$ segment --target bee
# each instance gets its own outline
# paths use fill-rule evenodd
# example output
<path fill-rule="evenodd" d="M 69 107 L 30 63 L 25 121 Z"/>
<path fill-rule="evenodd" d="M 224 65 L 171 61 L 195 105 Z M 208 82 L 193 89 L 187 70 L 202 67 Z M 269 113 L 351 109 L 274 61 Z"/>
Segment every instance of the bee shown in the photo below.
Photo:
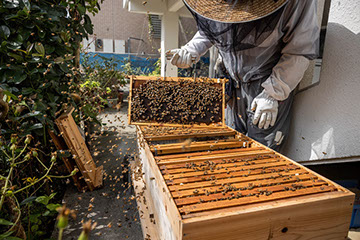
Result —
<path fill-rule="evenodd" d="M 181 145 L 183 151 L 184 151 L 191 146 L 192 140 L 193 139 L 186 139 Z"/>

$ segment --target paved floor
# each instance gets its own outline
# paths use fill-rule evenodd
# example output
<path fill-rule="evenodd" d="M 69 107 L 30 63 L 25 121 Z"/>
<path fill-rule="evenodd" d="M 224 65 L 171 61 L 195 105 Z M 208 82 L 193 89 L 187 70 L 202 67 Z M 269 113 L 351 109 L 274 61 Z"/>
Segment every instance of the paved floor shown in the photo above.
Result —
<path fill-rule="evenodd" d="M 358 229 L 351 229 L 349 233 L 348 238 L 350 240 L 360 240 L 360 228 Z"/>
<path fill-rule="evenodd" d="M 91 150 L 97 166 L 103 165 L 105 171 L 104 184 L 103 188 L 91 192 L 79 193 L 75 187 L 69 187 L 63 200 L 67 207 L 77 211 L 77 219 L 69 221 L 69 227 L 65 230 L 63 239 L 77 239 L 81 231 L 81 222 L 90 219 L 98 224 L 91 234 L 91 239 L 113 240 L 120 239 L 138 240 L 143 239 L 141 227 L 137 210 L 136 202 L 131 188 L 126 190 L 127 186 L 125 186 L 121 178 L 123 169 L 123 163 L 124 157 L 135 153 L 135 128 L 127 125 L 127 103 L 124 103 L 120 112 L 112 109 L 107 109 L 101 116 L 103 120 L 107 125 L 102 129 L 104 133 L 96 135 L 91 144 Z"/>

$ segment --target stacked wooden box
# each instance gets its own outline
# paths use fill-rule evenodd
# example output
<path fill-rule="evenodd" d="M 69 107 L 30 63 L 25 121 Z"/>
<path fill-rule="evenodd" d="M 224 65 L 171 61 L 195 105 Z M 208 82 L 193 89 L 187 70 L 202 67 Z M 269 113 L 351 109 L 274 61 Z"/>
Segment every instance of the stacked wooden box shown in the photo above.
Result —
<path fill-rule="evenodd" d="M 144 181 L 147 186 L 143 188 L 147 196 L 148 212 L 154 219 L 151 225 L 144 223 L 143 228 L 146 233 L 151 227 L 156 229 L 156 234 L 150 239 L 189 239 L 193 240 L 208 239 L 309 239 L 346 239 L 351 217 L 354 194 L 331 181 L 257 142 L 221 124 L 205 127 L 201 125 L 185 126 L 167 125 L 162 123 L 146 125 L 142 123 L 137 129 L 137 137 Z M 148 214 L 142 211 L 141 216 Z"/>

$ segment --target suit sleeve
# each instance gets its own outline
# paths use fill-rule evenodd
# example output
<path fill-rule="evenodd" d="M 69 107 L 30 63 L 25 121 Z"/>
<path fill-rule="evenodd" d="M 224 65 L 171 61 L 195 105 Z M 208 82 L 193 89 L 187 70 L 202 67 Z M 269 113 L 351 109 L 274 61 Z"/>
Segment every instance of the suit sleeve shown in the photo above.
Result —
<path fill-rule="evenodd" d="M 206 36 L 199 31 L 194 35 L 194 36 L 191 41 L 187 43 L 184 47 L 189 53 L 195 56 L 197 56 L 197 60 L 208 51 L 209 47 L 210 49 L 213 44 L 206 38 Z"/>
<path fill-rule="evenodd" d="M 282 56 L 277 65 L 273 68 L 272 73 L 268 79 L 262 84 L 262 86 L 268 94 L 277 100 L 282 101 L 286 99 L 299 83 L 303 77 L 309 65 L 310 61 L 314 59 L 318 56 L 320 31 L 318 24 L 317 13 L 317 0 L 301 0 L 296 3 L 283 29 L 284 34 L 283 38 L 284 46 L 282 50 Z"/>

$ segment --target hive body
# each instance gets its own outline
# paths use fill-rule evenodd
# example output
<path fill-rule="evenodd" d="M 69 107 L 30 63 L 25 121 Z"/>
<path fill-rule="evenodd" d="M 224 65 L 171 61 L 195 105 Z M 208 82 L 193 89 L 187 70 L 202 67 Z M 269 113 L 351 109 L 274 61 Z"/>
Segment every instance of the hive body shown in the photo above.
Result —
<path fill-rule="evenodd" d="M 291 160 L 229 128 L 216 128 L 212 129 L 196 128 L 150 127 L 142 126 L 137 128 L 139 149 L 148 195 L 148 206 L 153 205 L 153 213 L 156 220 L 154 225 L 159 239 L 250 239 L 346 239 L 350 221 L 354 196 L 351 192 Z M 190 144 L 184 144 L 190 135 L 192 140 Z"/>

